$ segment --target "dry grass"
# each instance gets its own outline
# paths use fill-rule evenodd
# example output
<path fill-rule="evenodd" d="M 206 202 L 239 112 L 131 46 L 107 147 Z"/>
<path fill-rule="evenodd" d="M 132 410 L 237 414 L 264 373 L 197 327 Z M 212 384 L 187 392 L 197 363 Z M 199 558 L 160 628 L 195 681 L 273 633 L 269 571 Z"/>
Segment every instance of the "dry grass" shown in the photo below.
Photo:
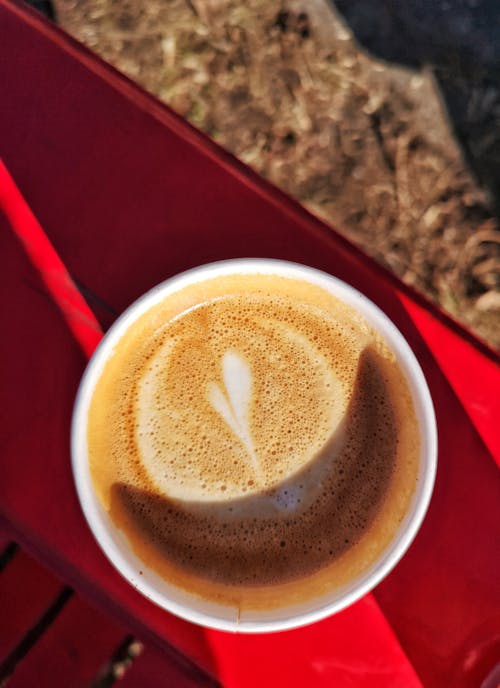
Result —
<path fill-rule="evenodd" d="M 232 0 L 56 0 L 58 19 L 63 26 L 106 59 L 150 90 L 266 177 L 292 195 L 463 322 L 494 347 L 500 348 L 500 232 L 482 193 L 470 175 L 450 131 L 431 72 L 416 73 L 385 65 L 363 53 L 325 0 L 294 1 Z"/>

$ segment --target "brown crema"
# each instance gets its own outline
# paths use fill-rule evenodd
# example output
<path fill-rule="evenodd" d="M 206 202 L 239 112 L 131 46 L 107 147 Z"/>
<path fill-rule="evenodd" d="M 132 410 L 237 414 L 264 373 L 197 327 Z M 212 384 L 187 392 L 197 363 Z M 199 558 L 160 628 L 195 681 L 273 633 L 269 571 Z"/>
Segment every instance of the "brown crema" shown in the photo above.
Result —
<path fill-rule="evenodd" d="M 243 274 L 216 277 L 186 286 L 140 316 L 124 334 L 106 363 L 93 393 L 88 420 L 88 445 L 91 474 L 98 497 L 143 563 L 171 583 L 207 599 L 248 609 L 279 607 L 311 599 L 351 580 L 378 558 L 393 537 L 409 507 L 417 480 L 419 457 L 419 429 L 406 379 L 386 343 L 361 315 L 322 288 L 303 280 L 271 275 Z"/>

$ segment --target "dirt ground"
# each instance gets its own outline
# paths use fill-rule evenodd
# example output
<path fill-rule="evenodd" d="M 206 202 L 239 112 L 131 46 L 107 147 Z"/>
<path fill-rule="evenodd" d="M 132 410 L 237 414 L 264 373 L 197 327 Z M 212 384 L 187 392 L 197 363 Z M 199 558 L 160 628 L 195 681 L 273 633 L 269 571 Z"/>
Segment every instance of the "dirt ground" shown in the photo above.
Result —
<path fill-rule="evenodd" d="M 486 196 L 469 172 L 452 132 L 431 68 L 411 69 L 388 65 L 366 53 L 357 45 L 350 30 L 327 0 L 98 0 L 54 0 L 57 21 L 73 35 L 168 104 L 248 164 L 298 200 L 453 315 L 493 347 L 500 350 L 500 231 Z"/>

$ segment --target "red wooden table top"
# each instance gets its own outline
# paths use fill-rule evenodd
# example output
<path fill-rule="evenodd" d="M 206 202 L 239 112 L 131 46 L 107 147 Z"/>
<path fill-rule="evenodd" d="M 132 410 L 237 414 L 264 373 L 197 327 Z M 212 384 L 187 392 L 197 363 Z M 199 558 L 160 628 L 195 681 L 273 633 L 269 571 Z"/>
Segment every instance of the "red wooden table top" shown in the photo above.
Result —
<path fill-rule="evenodd" d="M 299 206 L 260 179 L 148 95 L 35 14 L 0 0 L 0 154 L 55 248 L 104 328 L 131 302 L 150 287 L 185 268 L 219 259 L 252 255 L 289 259 L 329 271 L 364 292 L 388 314 L 408 339 L 425 372 L 435 404 L 439 431 L 439 464 L 435 492 L 423 527 L 404 559 L 374 593 L 334 617 L 305 628 L 279 634 L 245 637 L 203 630 L 166 613 L 142 598 L 109 566 L 85 524 L 75 494 L 69 460 L 69 426 L 74 395 L 86 360 L 67 323 L 71 320 L 71 298 L 59 311 L 42 279 L 33 237 L 24 236 L 24 247 L 15 235 L 15 211 L 5 178 L 0 177 L 2 279 L 0 293 L 3 335 L 0 339 L 1 380 L 0 401 L 8 416 L 0 429 L 0 512 L 20 541 L 68 583 L 141 635 L 180 653 L 202 669 L 191 668 L 200 685 L 217 676 L 226 686 L 413 686 L 477 686 L 500 656 L 500 476 L 493 457 L 500 461 L 500 436 L 498 432 L 500 373 L 496 356 Z M 64 295 L 66 287 L 52 279 L 53 287 Z"/>

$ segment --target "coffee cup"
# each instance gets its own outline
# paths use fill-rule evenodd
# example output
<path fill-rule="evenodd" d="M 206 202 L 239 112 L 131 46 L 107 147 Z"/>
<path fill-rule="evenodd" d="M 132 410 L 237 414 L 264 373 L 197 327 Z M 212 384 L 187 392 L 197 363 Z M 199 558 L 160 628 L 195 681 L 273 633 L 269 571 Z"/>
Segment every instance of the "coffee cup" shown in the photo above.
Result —
<path fill-rule="evenodd" d="M 387 316 L 360 292 L 328 274 L 305 266 L 271 259 L 237 259 L 198 267 L 161 283 L 130 306 L 106 334 L 87 367 L 75 403 L 71 441 L 73 471 L 79 499 L 88 524 L 105 555 L 128 582 L 155 604 L 187 620 L 216 629 L 254 633 L 289 629 L 317 621 L 352 604 L 381 581 L 404 554 L 418 531 L 431 497 L 437 462 L 437 433 L 432 401 L 421 369 L 407 342 Z"/>

